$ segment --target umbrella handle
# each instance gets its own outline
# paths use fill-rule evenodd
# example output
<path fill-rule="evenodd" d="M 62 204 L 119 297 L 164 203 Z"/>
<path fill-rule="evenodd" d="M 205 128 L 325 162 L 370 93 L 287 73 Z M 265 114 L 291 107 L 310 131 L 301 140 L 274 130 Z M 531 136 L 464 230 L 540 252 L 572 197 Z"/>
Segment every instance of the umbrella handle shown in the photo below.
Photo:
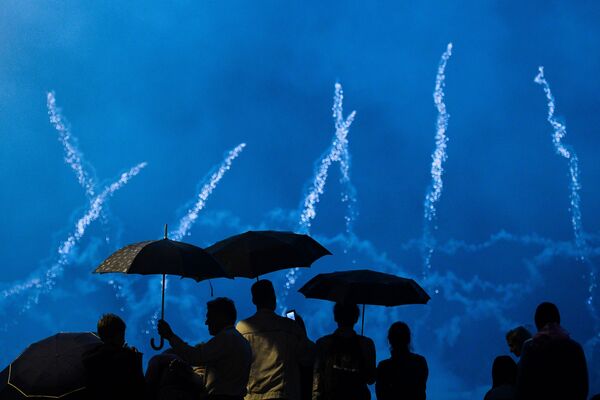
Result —
<path fill-rule="evenodd" d="M 151 338 L 150 342 L 153 349 L 157 351 L 162 349 L 164 345 L 164 339 L 162 336 L 160 337 L 159 346 L 155 345 L 155 341 L 154 338 Z"/>

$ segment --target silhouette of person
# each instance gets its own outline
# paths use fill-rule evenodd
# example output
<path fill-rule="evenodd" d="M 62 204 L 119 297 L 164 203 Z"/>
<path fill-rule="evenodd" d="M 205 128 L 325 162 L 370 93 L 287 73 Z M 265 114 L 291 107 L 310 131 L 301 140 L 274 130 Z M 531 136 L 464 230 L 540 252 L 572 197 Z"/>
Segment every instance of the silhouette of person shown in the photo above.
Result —
<path fill-rule="evenodd" d="M 190 346 L 173 333 L 168 323 L 163 320 L 159 320 L 158 327 L 159 334 L 168 340 L 175 354 L 191 365 L 198 366 L 205 366 L 205 384 L 208 400 L 241 400 L 246 393 L 246 387 L 250 370 L 250 364 L 252 357 L 250 345 L 234 327 L 237 316 L 237 312 L 233 301 L 227 298 L 221 297 L 207 302 L 206 324 L 210 334 L 214 337 L 207 342 L 194 346 Z"/>
<path fill-rule="evenodd" d="M 145 395 L 145 385 L 142 364 L 142 354 L 132 347 L 128 347 L 125 342 L 126 325 L 122 319 L 114 314 L 103 314 L 97 324 L 97 334 L 103 343 L 83 354 L 82 359 L 86 372 L 88 390 L 90 399 L 142 399 Z"/>
<path fill-rule="evenodd" d="M 380 362 L 377 368 L 377 373 L 376 392 L 378 400 L 404 399 L 411 400 L 421 400 L 426 399 L 426 384 L 428 377 L 428 367 L 425 357 L 411 352 L 411 334 L 410 329 L 406 323 L 400 321 L 392 324 L 389 329 L 388 334 L 388 339 L 390 346 L 391 357 Z"/>
<path fill-rule="evenodd" d="M 191 366 L 175 353 L 171 347 L 161 353 L 154 356 L 149 361 L 145 376 L 148 399 L 167 400 L 191 400 L 206 395 L 204 384 L 204 369 L 198 368 L 202 374 L 194 374 L 194 367 Z"/>
<path fill-rule="evenodd" d="M 376 356 L 374 342 L 369 338 L 357 335 L 353 328 L 359 317 L 359 310 L 357 304 L 336 303 L 333 309 L 334 319 L 338 326 L 334 332 L 321 338 L 316 342 L 317 352 L 314 370 L 313 383 L 313 400 L 340 400 L 344 399 L 365 400 L 370 400 L 370 392 L 368 386 L 375 382 L 376 372 Z"/>
<path fill-rule="evenodd" d="M 516 394 L 517 364 L 510 356 L 503 355 L 495 358 L 492 368 L 492 387 L 485 395 L 484 400 L 516 400 Z"/>
<path fill-rule="evenodd" d="M 554 399 L 585 400 L 588 394 L 588 376 L 586 360 L 581 346 L 570 338 L 569 334 L 560 324 L 560 314 L 557 306 L 552 303 L 544 302 L 537 307 L 534 318 L 536 327 L 538 331 L 533 338 L 525 342 L 518 368 L 517 388 L 518 398 L 523 400 Z"/>
<path fill-rule="evenodd" d="M 272 283 L 267 280 L 260 280 L 253 284 L 251 290 L 253 303 L 257 310 L 255 314 L 237 324 L 237 329 L 248 341 L 252 349 L 252 360 L 246 400 L 280 399 L 299 400 L 301 395 L 301 385 L 300 366 L 312 366 L 314 359 L 314 344 L 307 338 L 306 331 L 302 318 L 297 314 L 295 320 L 279 316 L 275 313 L 276 305 L 276 297 Z"/>
<path fill-rule="evenodd" d="M 521 352 L 523 345 L 526 341 L 532 337 L 531 333 L 523 326 L 519 326 L 515 328 L 510 330 L 506 334 L 506 341 L 509 347 L 511 353 L 512 353 L 517 357 L 521 357 Z"/>

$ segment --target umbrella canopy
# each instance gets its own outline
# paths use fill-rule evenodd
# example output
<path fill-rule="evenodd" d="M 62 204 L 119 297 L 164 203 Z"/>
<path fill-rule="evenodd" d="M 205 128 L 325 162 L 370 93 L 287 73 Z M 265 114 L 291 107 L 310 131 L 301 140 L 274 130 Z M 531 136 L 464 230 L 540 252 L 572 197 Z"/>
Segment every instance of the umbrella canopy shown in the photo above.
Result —
<path fill-rule="evenodd" d="M 165 236 L 163 240 L 146 241 L 128 245 L 112 254 L 99 266 L 95 269 L 94 273 L 111 273 L 140 274 L 145 275 L 158 274 L 162 276 L 161 319 L 164 319 L 165 275 L 174 275 L 191 278 L 197 281 L 221 277 L 232 278 L 211 255 L 199 247 L 186 243 L 171 240 L 167 238 L 167 228 L 165 224 Z M 151 339 L 151 346 L 156 350 L 160 350 L 164 344 L 164 338 L 160 337 L 160 345 L 154 345 L 154 339 Z"/>
<path fill-rule="evenodd" d="M 126 246 L 111 255 L 94 270 L 95 273 L 111 273 L 140 274 L 144 275 L 159 274 L 175 275 L 183 277 L 191 278 L 197 281 L 221 277 L 229 277 L 218 262 L 206 251 L 196 246 L 186 243 L 175 241 L 166 238 L 161 240 L 147 241 L 137 243 Z"/>
<path fill-rule="evenodd" d="M 205 250 L 218 260 L 226 271 L 236 277 L 256 278 L 261 275 L 283 269 L 303 267 L 309 267 L 316 260 L 326 255 L 332 255 L 328 250 L 308 235 L 277 231 L 249 231 L 217 242 Z"/>
<path fill-rule="evenodd" d="M 87 333 L 59 333 L 42 340 L 31 345 L 0 374 L 0 399 L 24 399 L 28 398 L 73 400 L 86 398 L 85 387 L 86 378 L 82 358 L 83 353 L 102 343 L 95 334 Z"/>
<path fill-rule="evenodd" d="M 358 304 L 393 306 L 408 304 L 426 304 L 431 297 L 413 280 L 371 270 L 352 270 L 320 274 L 312 278 L 298 291 L 306 297 L 340 302 L 346 302 Z"/>

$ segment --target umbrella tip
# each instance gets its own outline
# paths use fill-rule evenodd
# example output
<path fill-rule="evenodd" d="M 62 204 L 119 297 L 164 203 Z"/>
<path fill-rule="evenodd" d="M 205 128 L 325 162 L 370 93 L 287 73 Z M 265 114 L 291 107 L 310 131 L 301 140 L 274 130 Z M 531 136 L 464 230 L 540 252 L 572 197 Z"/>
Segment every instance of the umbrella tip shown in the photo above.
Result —
<path fill-rule="evenodd" d="M 165 224 L 164 227 L 164 239 L 168 239 L 168 224 Z"/>

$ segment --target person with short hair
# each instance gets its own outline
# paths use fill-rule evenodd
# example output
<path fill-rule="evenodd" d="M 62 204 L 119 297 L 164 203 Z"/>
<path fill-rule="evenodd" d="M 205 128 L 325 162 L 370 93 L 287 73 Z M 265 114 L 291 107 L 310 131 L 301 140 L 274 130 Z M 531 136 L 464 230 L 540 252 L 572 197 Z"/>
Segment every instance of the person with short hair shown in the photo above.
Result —
<path fill-rule="evenodd" d="M 312 366 L 314 358 L 314 344 L 307 338 L 306 331 L 302 318 L 297 314 L 295 320 L 279 316 L 275 313 L 276 305 L 276 297 L 272 283 L 268 280 L 259 280 L 253 284 L 251 290 L 253 303 L 256 307 L 256 313 L 250 317 L 241 321 L 237 325 L 237 329 L 248 341 L 252 348 L 252 362 L 246 400 L 282 399 L 293 400 L 299 400 L 301 396 L 301 367 Z"/>
<path fill-rule="evenodd" d="M 87 383 L 86 387 L 89 394 L 89 398 L 98 400 L 111 399 L 121 400 L 130 399 L 142 399 L 145 395 L 145 387 L 142 363 L 142 354 L 132 347 L 128 347 L 125 342 L 126 323 L 116 314 L 103 314 L 97 324 L 97 334 L 103 343 L 83 354 L 82 359 L 86 373 Z"/>
<path fill-rule="evenodd" d="M 587 399 L 589 387 L 587 365 L 584 353 L 580 344 L 570 338 L 569 334 L 560 324 L 560 314 L 557 306 L 553 303 L 545 302 L 537 306 L 534 318 L 536 327 L 538 331 L 531 340 L 525 342 L 518 367 L 517 386 L 517 398 L 521 400 L 537 400 L 558 399 L 581 400 Z"/>
<path fill-rule="evenodd" d="M 175 354 L 192 366 L 206 366 L 205 387 L 209 400 L 241 400 L 246 393 L 252 355 L 251 347 L 248 342 L 234 327 L 237 316 L 234 302 L 227 298 L 221 297 L 207 302 L 206 324 L 210 334 L 214 337 L 207 342 L 194 346 L 190 346 L 172 332 L 169 324 L 160 319 L 158 326 L 159 334 L 169 341 Z"/>
<path fill-rule="evenodd" d="M 380 362 L 377 368 L 377 373 L 376 392 L 378 400 L 392 400 L 399 399 L 422 400 L 426 399 L 426 384 L 428 377 L 428 367 L 425 357 L 411 352 L 411 334 L 410 329 L 406 323 L 399 321 L 392 324 L 388 331 L 388 341 L 390 345 L 390 349 L 391 357 Z"/>
<path fill-rule="evenodd" d="M 97 324 L 97 333 L 100 339 L 105 343 L 121 347 L 125 344 L 125 337 L 126 325 L 120 317 L 114 314 L 109 313 L 102 315 Z"/>
<path fill-rule="evenodd" d="M 347 399 L 360 400 L 370 400 L 370 392 L 368 385 L 375 383 L 376 371 L 376 358 L 374 342 L 369 338 L 357 335 L 353 328 L 358 320 L 360 313 L 357 305 L 350 303 L 336 303 L 333 309 L 334 319 L 338 327 L 332 334 L 324 336 L 316 342 L 317 352 L 313 378 L 313 400 L 343 400 Z"/>
<path fill-rule="evenodd" d="M 492 387 L 485 395 L 484 400 L 512 400 L 516 399 L 516 389 L 517 365 L 511 357 L 506 355 L 495 357 L 492 368 Z"/>
<path fill-rule="evenodd" d="M 519 326 L 510 330 L 506 334 L 506 341 L 509 347 L 511 353 L 513 353 L 516 357 L 520 357 L 523 345 L 527 340 L 531 339 L 532 335 L 524 326 Z"/>

